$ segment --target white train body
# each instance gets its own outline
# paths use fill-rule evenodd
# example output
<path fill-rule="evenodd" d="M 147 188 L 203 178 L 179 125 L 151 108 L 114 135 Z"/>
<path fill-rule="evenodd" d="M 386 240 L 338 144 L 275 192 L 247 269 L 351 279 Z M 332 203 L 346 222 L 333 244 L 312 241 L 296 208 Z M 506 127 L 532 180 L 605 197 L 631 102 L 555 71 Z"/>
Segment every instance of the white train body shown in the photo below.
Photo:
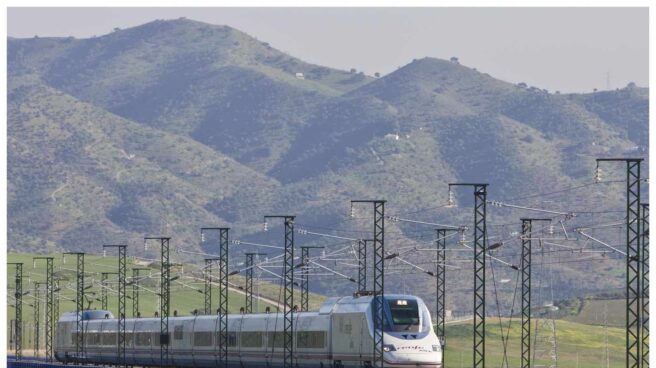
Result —
<path fill-rule="evenodd" d="M 331 298 L 323 304 L 318 312 L 294 312 L 294 362 L 296 367 L 358 367 L 370 365 L 373 359 L 373 345 L 372 296 Z M 437 368 L 442 367 L 442 354 L 439 341 L 433 330 L 428 309 L 420 298 L 404 295 L 386 295 L 384 303 L 387 323 L 383 331 L 385 367 L 414 367 Z M 228 315 L 228 363 L 230 367 L 283 367 L 283 335 L 284 321 L 282 312 L 265 314 Z M 84 311 L 83 315 L 84 337 L 84 356 L 77 357 L 75 351 L 76 313 L 66 313 L 59 319 L 55 346 L 56 359 L 65 362 L 79 362 L 97 364 L 117 364 L 117 331 L 118 321 L 107 311 Z M 218 316 L 214 315 L 169 317 L 169 366 L 186 367 L 218 367 Z M 126 319 L 126 365 L 160 366 L 160 318 L 155 318 Z"/>

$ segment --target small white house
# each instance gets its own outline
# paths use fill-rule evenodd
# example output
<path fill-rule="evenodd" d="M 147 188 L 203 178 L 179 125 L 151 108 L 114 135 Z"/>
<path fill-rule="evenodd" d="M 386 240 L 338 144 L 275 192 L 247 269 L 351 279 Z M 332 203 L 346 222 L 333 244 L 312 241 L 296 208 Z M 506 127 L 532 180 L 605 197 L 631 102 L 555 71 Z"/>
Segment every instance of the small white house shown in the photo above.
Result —
<path fill-rule="evenodd" d="M 295 76 L 297 79 L 304 80 L 305 78 L 303 73 L 298 72 L 294 74 L 296 75 Z"/>

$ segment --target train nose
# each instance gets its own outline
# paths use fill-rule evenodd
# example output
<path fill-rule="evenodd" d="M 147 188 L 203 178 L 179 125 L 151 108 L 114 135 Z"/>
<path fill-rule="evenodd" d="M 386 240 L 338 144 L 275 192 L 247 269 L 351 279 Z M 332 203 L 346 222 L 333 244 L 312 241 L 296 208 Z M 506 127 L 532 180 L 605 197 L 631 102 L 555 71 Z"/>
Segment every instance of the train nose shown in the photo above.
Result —
<path fill-rule="evenodd" d="M 405 366 L 412 365 L 416 367 L 439 367 L 441 364 L 442 354 L 438 347 L 418 345 L 395 346 L 392 344 L 385 344 L 383 348 L 385 360 L 386 361 L 393 365 Z"/>

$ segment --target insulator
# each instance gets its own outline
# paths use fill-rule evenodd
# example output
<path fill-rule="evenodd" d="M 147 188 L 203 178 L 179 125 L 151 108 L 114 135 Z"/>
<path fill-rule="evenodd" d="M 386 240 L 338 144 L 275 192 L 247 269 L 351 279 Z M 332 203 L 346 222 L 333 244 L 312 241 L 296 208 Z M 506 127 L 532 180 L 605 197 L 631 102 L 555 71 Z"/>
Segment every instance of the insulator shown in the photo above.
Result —
<path fill-rule="evenodd" d="M 465 231 L 461 232 L 460 237 L 460 243 L 461 245 L 465 245 L 467 242 L 465 232 L 463 232 Z"/>
<path fill-rule="evenodd" d="M 36 260 L 33 259 L 33 269 L 37 268 L 36 267 Z"/>
<path fill-rule="evenodd" d="M 355 210 L 352 204 L 351 203 L 350 213 L 350 217 L 353 218 L 355 217 Z"/>
<path fill-rule="evenodd" d="M 205 242 L 205 235 L 201 230 L 201 242 Z"/>
<path fill-rule="evenodd" d="M 550 235 L 554 235 L 555 231 L 555 227 L 554 225 L 550 225 L 549 228 L 548 232 L 549 234 Z"/>
<path fill-rule="evenodd" d="M 602 173 L 599 167 L 599 165 L 598 164 L 595 171 L 595 175 L 594 182 L 596 183 L 600 183 L 602 180 Z"/>
<path fill-rule="evenodd" d="M 106 258 L 107 254 L 107 253 L 106 249 L 103 249 L 103 258 Z"/>
<path fill-rule="evenodd" d="M 266 220 L 263 225 L 263 231 L 268 231 L 268 223 Z"/>
<path fill-rule="evenodd" d="M 147 252 L 148 248 L 148 243 L 145 239 L 144 242 L 144 250 L 146 250 Z"/>
<path fill-rule="evenodd" d="M 445 207 L 452 208 L 456 207 L 455 197 L 453 192 L 449 187 L 448 195 L 448 199 L 447 206 Z"/>

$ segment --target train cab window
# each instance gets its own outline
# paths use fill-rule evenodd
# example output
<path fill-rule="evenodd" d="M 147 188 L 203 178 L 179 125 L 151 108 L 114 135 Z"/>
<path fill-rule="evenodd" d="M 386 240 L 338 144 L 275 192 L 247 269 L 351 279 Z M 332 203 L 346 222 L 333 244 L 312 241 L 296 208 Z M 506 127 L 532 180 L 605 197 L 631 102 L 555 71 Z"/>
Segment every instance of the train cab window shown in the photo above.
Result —
<path fill-rule="evenodd" d="M 326 331 L 298 331 L 296 334 L 298 348 L 319 349 L 325 347 L 326 335 Z"/>
<path fill-rule="evenodd" d="M 178 325 L 174 327 L 174 340 L 182 340 L 183 338 L 183 325 Z"/>
<path fill-rule="evenodd" d="M 416 300 L 408 299 L 392 299 L 388 301 L 389 314 L 391 317 L 391 325 L 392 331 L 403 332 L 419 332 L 420 326 L 419 308 Z"/>
<path fill-rule="evenodd" d="M 248 348 L 258 348 L 262 347 L 263 343 L 263 332 L 242 332 L 240 340 L 241 342 L 241 347 Z"/>
<path fill-rule="evenodd" d="M 102 345 L 116 345 L 117 341 L 117 334 L 113 332 L 107 333 L 107 332 L 102 334 Z"/>
<path fill-rule="evenodd" d="M 194 346 L 203 347 L 213 346 L 212 345 L 212 332 L 210 331 L 197 331 L 199 332 L 194 332 Z"/>

